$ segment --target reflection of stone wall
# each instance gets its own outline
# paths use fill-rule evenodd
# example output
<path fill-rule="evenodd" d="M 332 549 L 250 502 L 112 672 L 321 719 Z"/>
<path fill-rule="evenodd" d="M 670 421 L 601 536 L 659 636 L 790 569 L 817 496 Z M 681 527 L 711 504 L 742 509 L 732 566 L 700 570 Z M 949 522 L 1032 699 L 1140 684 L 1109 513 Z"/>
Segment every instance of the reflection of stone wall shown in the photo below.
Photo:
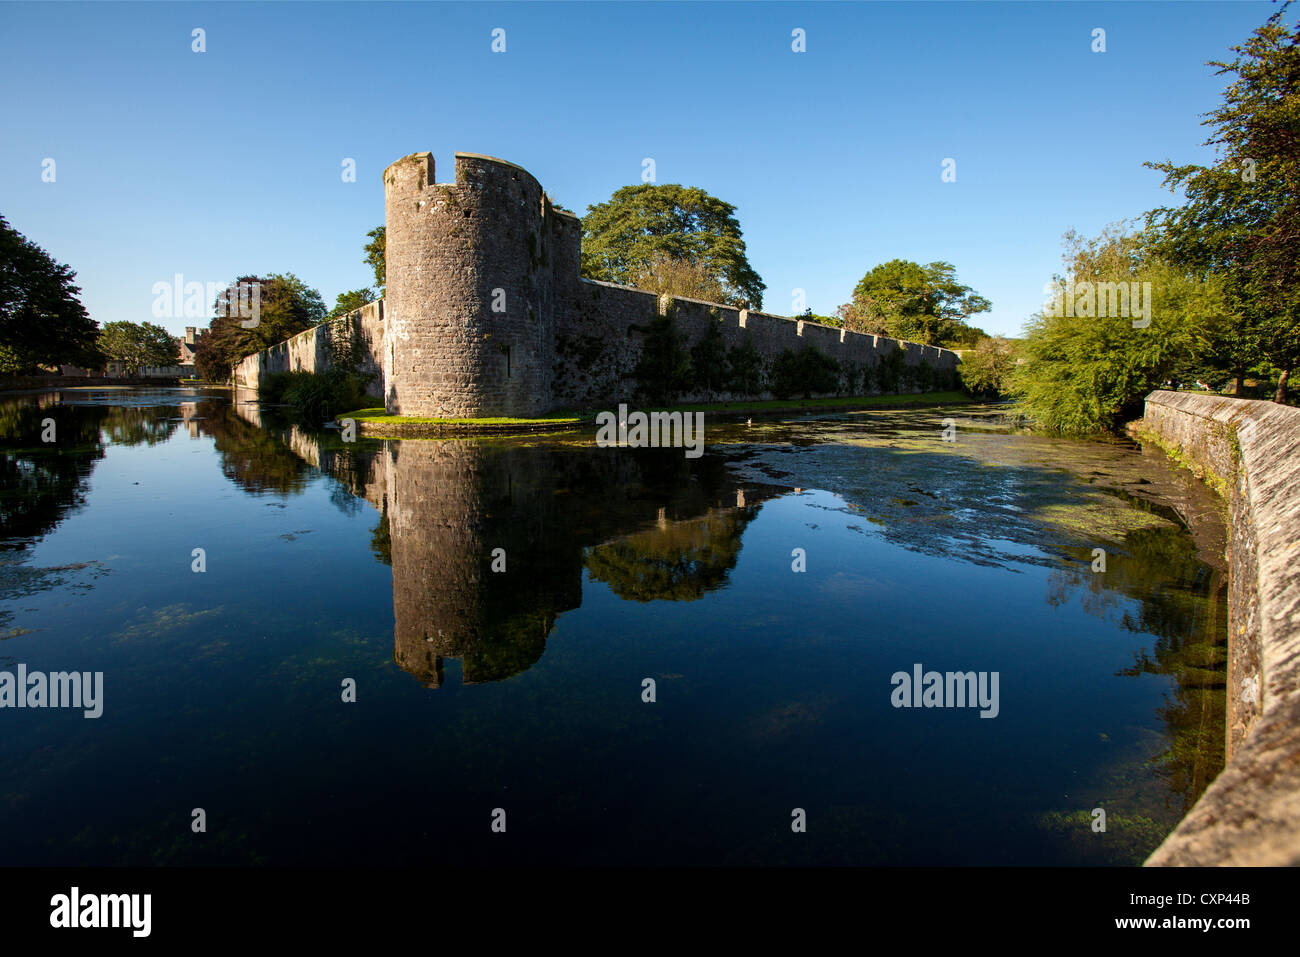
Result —
<path fill-rule="evenodd" d="M 642 570 L 661 567 L 661 539 L 672 539 L 677 526 L 698 551 L 734 557 L 742 529 L 766 495 L 751 487 L 747 505 L 718 463 L 688 461 L 675 449 L 637 451 L 498 443 L 405 440 L 385 442 L 386 505 L 393 575 L 395 661 L 432 687 L 442 683 L 442 658 L 460 658 L 465 682 L 501 680 L 526 669 L 540 658 L 556 616 L 581 604 L 584 560 L 587 548 L 628 538 L 626 566 L 630 577 L 643 578 Z M 693 597 L 722 583 L 731 563 L 724 560 L 701 569 L 698 587 L 671 578 L 659 591 L 637 594 L 642 600 Z M 492 572 L 492 551 L 505 549 L 506 572 Z M 695 541 L 705 530 L 729 540 L 715 544 Z"/>
<path fill-rule="evenodd" d="M 526 670 L 540 658 L 557 616 L 581 604 L 584 566 L 591 554 L 599 575 L 618 594 L 644 601 L 693 599 L 723 584 L 736 558 L 743 529 L 772 492 L 761 486 L 738 487 L 720 458 L 688 459 L 674 448 L 633 450 L 505 440 L 397 440 L 343 444 L 332 431 L 314 433 L 287 425 L 257 432 L 293 451 L 292 462 L 304 461 L 326 473 L 381 513 L 393 575 L 394 661 L 433 688 L 442 684 L 443 658 L 460 658 L 465 682 L 499 681 Z M 232 406 L 241 419 L 260 424 L 259 408 L 241 391 Z M 492 550 L 505 549 L 506 572 L 492 572 Z"/>
<path fill-rule="evenodd" d="M 395 661 L 434 687 L 441 683 L 442 657 L 462 658 L 465 681 L 494 680 L 526 668 L 540 656 L 553 616 L 580 603 L 580 564 L 547 552 L 566 550 L 565 537 L 554 525 L 553 476 L 509 453 L 495 453 L 476 443 L 409 441 L 386 444 L 387 508 L 393 572 Z M 491 572 L 492 550 L 506 549 L 506 573 Z"/>
<path fill-rule="evenodd" d="M 1190 813 L 1147 862 L 1153 864 L 1202 865 L 1300 865 L 1300 561 L 1300 410 L 1265 402 L 1157 391 L 1146 398 L 1144 432 L 1167 448 L 1176 449 L 1229 499 L 1230 541 L 1228 735 L 1229 763 Z"/>

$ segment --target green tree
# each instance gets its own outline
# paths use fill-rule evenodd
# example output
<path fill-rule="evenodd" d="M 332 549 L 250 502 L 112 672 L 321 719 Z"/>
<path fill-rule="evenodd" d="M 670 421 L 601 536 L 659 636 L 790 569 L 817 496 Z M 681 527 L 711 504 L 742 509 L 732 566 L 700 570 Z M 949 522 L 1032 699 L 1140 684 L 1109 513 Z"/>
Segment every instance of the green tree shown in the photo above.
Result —
<path fill-rule="evenodd" d="M 850 331 L 886 336 L 922 344 L 937 345 L 960 337 L 960 328 L 971 315 L 990 310 L 991 302 L 956 280 L 955 267 L 945 262 L 935 262 L 924 266 L 914 262 L 896 259 L 872 268 L 855 287 L 852 301 L 840 307 L 839 314 Z"/>
<path fill-rule="evenodd" d="M 583 220 L 582 275 L 590 279 L 629 284 L 637 271 L 645 269 L 661 258 L 698 264 L 722 287 L 725 303 L 756 309 L 761 308 L 764 283 L 750 265 L 734 206 L 708 194 L 703 189 L 672 184 L 641 184 L 619 188 L 607 202 L 590 206 Z"/>
<path fill-rule="evenodd" d="M 645 331 L 641 354 L 633 374 L 642 397 L 651 403 L 662 405 L 672 402 L 679 394 L 690 386 L 692 374 L 690 353 L 683 347 L 671 309 L 668 314 L 654 317 Z"/>
<path fill-rule="evenodd" d="M 1234 318 L 1217 349 L 1220 364 L 1238 378 L 1260 356 L 1280 372 L 1275 401 L 1286 401 L 1288 375 L 1300 362 L 1300 202 L 1300 25 L 1289 27 L 1284 23 L 1285 6 L 1274 13 L 1245 43 L 1231 47 L 1235 59 L 1209 63 L 1231 77 L 1220 105 L 1201 121 L 1212 131 L 1206 142 L 1217 150 L 1214 165 L 1151 163 L 1145 165 L 1165 173 L 1164 184 L 1172 191 L 1182 190 L 1186 198 L 1181 206 L 1159 208 L 1147 214 L 1149 224 L 1159 229 L 1161 250 L 1168 259 L 1190 269 L 1219 277 Z"/>
<path fill-rule="evenodd" d="M 741 395 L 750 396 L 759 394 L 762 390 L 764 365 L 763 359 L 754 345 L 751 338 L 746 336 L 740 345 L 731 347 L 727 354 L 729 372 L 728 381 L 729 390 Z"/>
<path fill-rule="evenodd" d="M 691 364 L 695 387 L 705 393 L 711 399 L 714 392 L 723 390 L 729 376 L 727 350 L 721 329 L 721 323 L 714 317 L 706 326 L 704 334 L 691 350 Z"/>
<path fill-rule="evenodd" d="M 1116 429 L 1128 419 L 1140 415 L 1144 396 L 1166 379 L 1177 362 L 1208 353 L 1221 327 L 1225 307 L 1219 285 L 1162 260 L 1146 234 L 1131 234 L 1114 225 L 1094 239 L 1085 239 L 1072 232 L 1066 235 L 1067 276 L 1054 279 L 1061 296 L 1076 295 L 1075 310 L 1047 308 L 1031 318 L 1017 354 L 1025 361 L 1012 372 L 1011 392 L 1037 428 L 1056 433 L 1085 434 Z M 1099 316 L 1088 304 L 1087 292 L 1108 282 L 1150 284 L 1145 317 Z"/>
<path fill-rule="evenodd" d="M 144 366 L 173 366 L 178 363 L 179 340 L 160 326 L 149 322 L 139 324 L 127 321 L 115 321 L 105 325 L 99 336 L 99 349 L 106 359 L 120 362 L 128 375 L 135 375 Z"/>
<path fill-rule="evenodd" d="M 103 362 L 97 348 L 98 329 L 80 301 L 80 287 L 74 284 L 75 271 L 57 262 L 42 249 L 15 230 L 0 215 L 0 360 L 9 371 L 34 371 L 38 366 L 68 363 L 94 369 Z"/>
<path fill-rule="evenodd" d="M 1010 341 L 1000 337 L 985 337 L 972 348 L 963 351 L 958 369 L 961 381 L 967 390 L 976 396 L 993 397 L 1002 395 L 1009 389 L 1010 375 L 1015 366 L 1015 355 Z"/>
<path fill-rule="evenodd" d="M 842 318 L 838 316 L 826 316 L 815 314 L 811 308 L 806 308 L 804 312 L 793 317 L 795 319 L 837 328 L 843 327 L 844 323 Z"/>
<path fill-rule="evenodd" d="M 363 246 L 364 260 L 373 269 L 375 278 L 375 285 L 382 296 L 385 285 L 386 227 L 382 225 L 366 233 L 371 241 Z"/>
<path fill-rule="evenodd" d="M 783 350 L 774 360 L 771 379 L 771 391 L 778 398 L 785 399 L 800 392 L 806 400 L 814 394 L 834 393 L 840 391 L 840 368 L 838 362 L 814 346 L 809 346 L 797 352 L 789 349 Z"/>
<path fill-rule="evenodd" d="M 229 377 L 232 365 L 246 356 L 266 349 L 324 321 L 327 310 L 319 292 L 309 287 L 292 273 L 268 275 L 264 278 L 244 276 L 236 280 L 236 285 L 258 283 L 258 313 L 256 317 L 242 317 L 238 309 L 227 302 L 228 292 L 222 291 L 214 305 L 216 317 L 211 321 L 208 334 L 200 338 L 195 348 L 195 362 L 199 375 L 211 381 L 224 381 Z"/>
<path fill-rule="evenodd" d="M 363 289 L 347 291 L 338 295 L 334 306 L 326 316 L 326 320 L 332 320 L 356 310 L 378 298 L 372 287 Z"/>

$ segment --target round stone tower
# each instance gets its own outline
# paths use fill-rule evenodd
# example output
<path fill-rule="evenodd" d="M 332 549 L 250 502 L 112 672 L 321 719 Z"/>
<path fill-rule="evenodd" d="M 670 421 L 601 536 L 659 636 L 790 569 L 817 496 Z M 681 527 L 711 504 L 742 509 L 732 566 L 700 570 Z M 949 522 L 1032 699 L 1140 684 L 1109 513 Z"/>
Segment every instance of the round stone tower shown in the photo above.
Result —
<path fill-rule="evenodd" d="M 384 354 L 385 406 L 392 414 L 449 417 L 534 416 L 551 409 L 555 332 L 551 218 L 555 217 L 538 182 L 526 170 L 499 159 L 467 153 L 455 154 L 455 184 L 435 184 L 433 155 L 421 151 L 397 160 L 384 173 L 386 212 L 386 268 Z"/>

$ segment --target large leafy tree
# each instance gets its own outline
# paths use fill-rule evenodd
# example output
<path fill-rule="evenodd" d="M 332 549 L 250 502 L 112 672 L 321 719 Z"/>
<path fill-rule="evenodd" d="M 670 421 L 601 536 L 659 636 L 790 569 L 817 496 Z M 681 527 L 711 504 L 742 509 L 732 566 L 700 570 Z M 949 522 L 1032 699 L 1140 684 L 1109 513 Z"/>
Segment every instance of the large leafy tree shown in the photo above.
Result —
<path fill-rule="evenodd" d="M 1066 274 L 1053 280 L 1061 297 L 1089 288 L 1081 284 L 1128 283 L 1150 284 L 1143 315 L 1098 316 L 1095 309 L 1045 309 L 1031 318 L 1015 354 L 1024 361 L 1011 371 L 1011 393 L 1019 398 L 1019 408 L 1040 429 L 1056 433 L 1085 434 L 1116 429 L 1129 419 L 1140 415 L 1144 396 L 1162 383 L 1180 363 L 1207 354 L 1222 330 L 1224 301 L 1220 284 L 1162 260 L 1147 234 L 1127 232 L 1114 225 L 1092 240 L 1066 233 Z"/>
<path fill-rule="evenodd" d="M 619 188 L 608 201 L 591 206 L 583 220 L 582 275 L 591 279 L 630 284 L 635 277 L 657 269 L 664 272 L 664 264 L 682 261 L 696 265 L 720 289 L 726 303 L 760 309 L 765 284 L 750 265 L 734 207 L 699 188 L 670 184 L 641 184 Z"/>
<path fill-rule="evenodd" d="M 971 315 L 990 310 L 991 303 L 971 288 L 957 281 L 954 266 L 945 262 L 935 262 L 927 265 L 896 259 L 872 268 L 855 287 L 852 301 L 840 307 L 839 314 L 849 330 L 932 345 L 964 341 L 967 320 Z"/>
<path fill-rule="evenodd" d="M 15 230 L 0 215 L 0 361 L 8 371 L 30 371 L 39 366 L 67 363 L 93 368 L 103 361 L 96 347 L 98 329 L 80 301 L 80 287 L 74 284 L 75 271 L 57 262 L 42 249 Z"/>
<path fill-rule="evenodd" d="M 1238 376 L 1262 357 L 1280 372 L 1276 401 L 1286 401 L 1288 373 L 1300 363 L 1300 171 L 1300 24 L 1286 26 L 1286 6 L 1274 13 L 1245 43 L 1231 47 L 1234 59 L 1209 63 L 1231 78 L 1220 102 L 1201 122 L 1212 131 L 1205 144 L 1216 148 L 1216 160 L 1212 165 L 1160 163 L 1146 164 L 1164 173 L 1166 187 L 1185 194 L 1182 206 L 1160 208 L 1148 213 L 1148 222 L 1159 229 L 1162 253 L 1173 261 L 1220 278 L 1233 315 L 1217 349 L 1220 365 Z"/>
<path fill-rule="evenodd" d="M 115 321 L 105 325 L 99 337 L 99 348 L 106 359 L 121 362 L 126 372 L 133 375 L 146 366 L 175 366 L 178 361 L 179 340 L 162 327 L 150 322 L 139 324 L 126 321 Z"/>
<path fill-rule="evenodd" d="M 374 290 L 370 288 L 347 291 L 338 295 L 335 304 L 326 317 L 328 319 L 334 319 L 347 314 L 373 301 L 378 298 Z"/>
<path fill-rule="evenodd" d="M 291 273 L 265 276 L 241 276 L 235 284 L 259 284 L 257 320 L 240 315 L 238 308 L 227 303 L 227 291 L 222 291 L 214 305 L 216 316 L 211 322 L 208 334 L 200 338 L 195 348 L 195 362 L 199 375 L 211 381 L 223 381 L 229 377 L 231 366 L 245 356 L 265 349 L 324 321 L 327 310 L 320 293 Z"/>

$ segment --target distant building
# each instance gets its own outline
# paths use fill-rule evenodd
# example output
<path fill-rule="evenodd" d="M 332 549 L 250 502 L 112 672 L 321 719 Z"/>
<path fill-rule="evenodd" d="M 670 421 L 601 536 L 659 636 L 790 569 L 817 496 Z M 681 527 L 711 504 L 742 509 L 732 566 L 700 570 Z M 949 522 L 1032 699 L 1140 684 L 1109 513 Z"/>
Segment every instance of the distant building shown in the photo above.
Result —
<path fill-rule="evenodd" d="M 208 330 L 199 330 L 194 327 L 185 327 L 185 335 L 181 340 L 179 348 L 178 362 L 181 367 L 190 367 L 190 375 L 194 375 L 195 357 L 195 350 L 199 339 L 205 335 Z"/>
<path fill-rule="evenodd" d="M 195 347 L 207 330 L 200 330 L 195 327 L 186 327 L 184 337 L 179 340 L 177 364 L 169 366 L 148 366 L 140 368 L 135 377 L 146 378 L 188 378 L 197 376 L 195 361 Z M 106 364 L 105 375 L 110 378 L 122 378 L 127 376 L 123 362 L 112 360 Z"/>

